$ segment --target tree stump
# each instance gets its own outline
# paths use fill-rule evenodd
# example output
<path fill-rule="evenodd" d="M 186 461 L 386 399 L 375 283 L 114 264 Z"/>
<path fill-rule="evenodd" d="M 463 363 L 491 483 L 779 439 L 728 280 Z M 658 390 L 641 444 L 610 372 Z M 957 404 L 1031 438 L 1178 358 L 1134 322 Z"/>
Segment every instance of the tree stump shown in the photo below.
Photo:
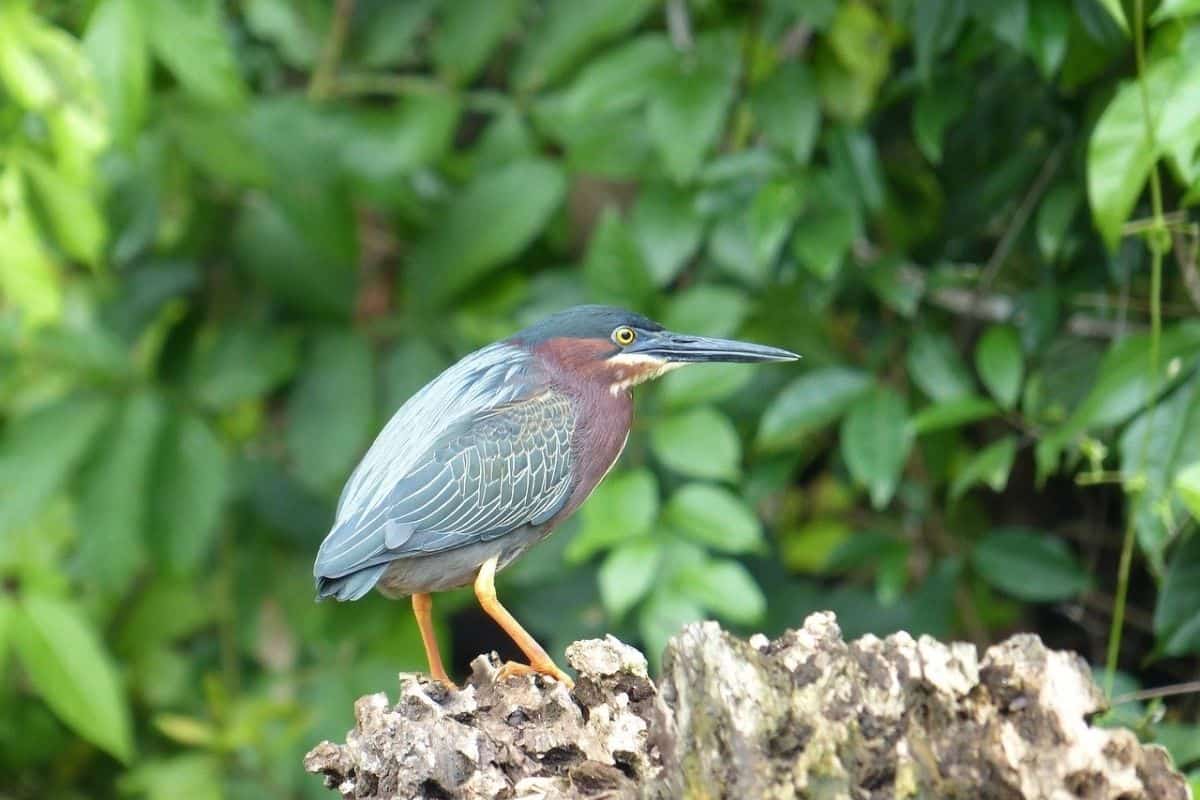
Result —
<path fill-rule="evenodd" d="M 326 785 L 348 800 L 395 798 L 805 798 L 828 800 L 932 798 L 1091 800 L 1186 800 L 1191 792 L 1162 747 L 1140 744 L 1130 730 L 1093 727 L 1089 720 L 1106 705 L 1084 660 L 1075 654 L 1048 650 L 1035 635 L 1019 635 L 992 647 L 979 660 L 974 646 L 900 634 L 845 642 L 832 613 L 818 613 L 772 642 L 760 634 L 744 642 L 710 622 L 689 625 L 667 645 L 660 687 L 649 679 L 644 655 L 613 638 L 575 642 L 566 653 L 579 678 L 574 690 L 539 676 L 499 677 L 495 657 L 478 657 L 464 689 L 453 691 L 418 675 L 401 675 L 400 700 L 393 706 L 383 693 L 361 697 L 355 707 L 356 724 L 343 745 L 322 742 L 304 759 L 307 771 L 324 774 Z"/>

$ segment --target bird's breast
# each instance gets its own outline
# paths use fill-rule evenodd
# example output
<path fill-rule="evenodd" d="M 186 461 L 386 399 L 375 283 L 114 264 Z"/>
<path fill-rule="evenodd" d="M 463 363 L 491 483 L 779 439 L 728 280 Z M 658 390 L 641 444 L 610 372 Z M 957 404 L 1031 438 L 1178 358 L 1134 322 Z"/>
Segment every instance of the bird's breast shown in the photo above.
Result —
<path fill-rule="evenodd" d="M 632 423 L 632 399 L 628 392 L 610 393 L 605 385 L 579 387 L 572 393 L 575 407 L 575 421 L 572 439 L 572 450 L 574 466 L 574 484 L 568 500 L 553 522 L 557 523 L 571 514 L 583 503 L 616 462 L 624 448 Z"/>

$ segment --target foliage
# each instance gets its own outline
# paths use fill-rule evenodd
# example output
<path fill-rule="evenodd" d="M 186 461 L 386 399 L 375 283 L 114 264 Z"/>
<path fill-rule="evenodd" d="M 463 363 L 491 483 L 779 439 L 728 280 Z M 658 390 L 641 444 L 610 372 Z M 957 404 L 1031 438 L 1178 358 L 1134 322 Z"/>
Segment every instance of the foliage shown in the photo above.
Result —
<path fill-rule="evenodd" d="M 1183 0 L 829 0 L 802 2 L 352 0 L 9 1 L 0 5 L 0 753 L 6 796 L 321 796 L 297 766 L 306 745 L 344 731 L 352 697 L 391 685 L 396 670 L 424 666 L 408 611 L 374 596 L 349 606 L 312 605 L 311 561 L 345 477 L 373 434 L 404 399 L 456 357 L 565 305 L 586 301 L 625 304 L 692 333 L 742 336 L 803 352 L 800 367 L 705 366 L 678 371 L 640 393 L 637 424 L 622 462 L 571 524 L 502 575 L 507 603 L 557 651 L 570 639 L 608 630 L 656 652 L 681 623 L 711 615 L 742 628 L 776 631 L 816 608 L 834 607 L 850 635 L 899 629 L 992 640 L 1020 627 L 1125 668 L 1119 687 L 1194 675 L 1200 650 L 1200 341 L 1197 231 L 1188 210 L 1200 196 L 1200 4 Z M 1200 767 L 1194 700 L 1170 706 L 1122 704 L 1119 717 Z M 438 599 L 441 630 L 481 631 L 462 592 Z M 459 666 L 484 644 L 458 635 L 452 661 Z"/>

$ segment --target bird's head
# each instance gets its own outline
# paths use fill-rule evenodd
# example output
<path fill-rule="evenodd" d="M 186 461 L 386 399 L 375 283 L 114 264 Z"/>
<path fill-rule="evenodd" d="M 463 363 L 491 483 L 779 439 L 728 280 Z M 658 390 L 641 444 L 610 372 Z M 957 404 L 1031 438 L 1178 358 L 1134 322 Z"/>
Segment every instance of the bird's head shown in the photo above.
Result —
<path fill-rule="evenodd" d="M 667 330 L 661 325 L 639 314 L 609 306 L 590 305 L 571 308 L 555 314 L 515 335 L 512 339 L 544 357 L 552 359 L 563 368 L 607 383 L 611 391 L 616 394 L 686 364 L 720 362 L 777 362 L 797 360 L 799 356 L 787 350 L 740 341 L 684 334 Z"/>

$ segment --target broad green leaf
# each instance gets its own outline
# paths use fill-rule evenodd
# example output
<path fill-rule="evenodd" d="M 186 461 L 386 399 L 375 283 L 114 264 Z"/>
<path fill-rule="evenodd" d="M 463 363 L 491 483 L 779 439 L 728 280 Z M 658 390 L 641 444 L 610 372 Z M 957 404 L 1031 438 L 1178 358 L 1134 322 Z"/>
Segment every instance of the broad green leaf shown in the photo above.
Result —
<path fill-rule="evenodd" d="M 934 85 L 924 87 L 914 106 L 912 121 L 914 136 L 918 146 L 927 159 L 935 164 L 940 163 L 942 158 L 942 144 L 944 133 L 947 127 L 952 124 L 967 110 L 969 98 L 964 86 L 956 83 L 949 86 Z"/>
<path fill-rule="evenodd" d="M 948 48 L 953 45 L 966 19 L 968 3 L 961 0 L 914 0 L 912 26 L 918 76 L 927 84 L 930 80 L 935 58 Z"/>
<path fill-rule="evenodd" d="M 735 480 L 740 472 L 741 451 L 739 436 L 727 416 L 710 407 L 699 407 L 659 419 L 651 429 L 651 446 L 656 457 L 663 464 L 679 474 L 699 479 Z"/>
<path fill-rule="evenodd" d="M 0 172 L 0 240 L 5 244 L 0 249 L 0 292 L 9 304 L 21 314 L 25 325 L 30 327 L 58 320 L 63 308 L 63 290 L 61 277 L 54 259 L 42 241 L 40 230 L 28 202 L 24 179 L 16 166 L 11 164 Z"/>
<path fill-rule="evenodd" d="M 952 481 L 949 494 L 952 499 L 957 499 L 969 489 L 981 483 L 986 484 L 995 492 L 1002 492 L 1007 485 L 1017 448 L 1016 437 L 1007 436 L 976 453 L 962 465 Z"/>
<path fill-rule="evenodd" d="M 828 50 L 819 49 L 815 60 L 816 72 L 824 106 L 831 117 L 853 123 L 860 122 L 873 105 L 880 86 L 888 73 L 892 48 L 888 27 L 889 22 L 878 13 L 873 5 L 862 0 L 850 0 L 837 3 L 837 9 L 828 31 Z"/>
<path fill-rule="evenodd" d="M 629 226 L 614 209 L 609 208 L 604 211 L 589 241 L 583 267 L 583 273 L 589 289 L 597 300 L 634 308 L 644 307 L 653 295 L 654 286 L 650 271 Z"/>
<path fill-rule="evenodd" d="M 663 521 L 674 530 L 694 541 L 720 551 L 737 553 L 753 551 L 760 547 L 763 535 L 759 520 L 745 502 L 726 489 L 702 483 L 689 483 L 673 494 L 664 508 Z"/>
<path fill-rule="evenodd" d="M 748 384 L 753 376 L 753 370 L 742 364 L 711 363 L 694 365 L 669 373 L 659 381 L 658 397 L 666 408 L 680 408 L 719 401 L 731 397 Z"/>
<path fill-rule="evenodd" d="M 793 529 L 788 529 L 780 534 L 780 552 L 784 565 L 793 572 L 820 575 L 826 574 L 830 568 L 831 560 L 854 535 L 854 531 L 845 520 L 834 517 L 818 516 Z"/>
<path fill-rule="evenodd" d="M 27 678 L 50 708 L 70 727 L 83 737 L 123 762 L 129 762 L 133 755 L 133 742 L 128 703 L 114 664 L 106 652 L 96 631 L 78 608 L 68 601 L 37 595 L 23 596 L 18 608 L 14 629 L 16 649 Z"/>
<path fill-rule="evenodd" d="M 1013 408 L 1019 395 L 1024 371 L 1024 361 L 1019 336 L 1013 327 L 1000 325 L 995 325 L 988 328 L 977 343 L 975 353 L 975 364 L 981 380 L 995 399 L 1006 409 Z"/>
<path fill-rule="evenodd" d="M 913 434 L 922 435 L 958 427 L 997 415 L 1000 411 L 991 400 L 975 395 L 968 395 L 939 402 L 922 409 L 912 417 L 911 424 Z"/>
<path fill-rule="evenodd" d="M 676 55 L 666 35 L 659 33 L 648 33 L 639 36 L 606 52 L 589 62 L 570 86 L 546 99 L 540 111 L 557 120 L 564 118 L 579 123 L 605 119 L 607 115 L 628 111 L 637 107 L 653 92 L 659 71 L 669 64 Z"/>
<path fill-rule="evenodd" d="M 247 28 L 259 39 L 272 43 L 289 66 L 306 70 L 313 68 L 319 60 L 324 44 L 323 32 L 331 26 L 333 14 L 333 6 L 329 4 L 290 0 L 247 0 L 244 13 Z M 418 6 L 418 2 L 403 5 Z"/>
<path fill-rule="evenodd" d="M 42 407 L 11 422 L 0 439 L 0 535 L 28 522 L 60 488 L 82 458 L 110 415 L 112 407 L 108 400 L 97 397 L 78 395 Z"/>
<path fill-rule="evenodd" d="M 656 588 L 638 614 L 639 631 L 646 644 L 647 656 L 653 671 L 657 674 L 659 667 L 659 661 L 670 638 L 678 634 L 683 626 L 704 619 L 704 611 L 700 605 L 682 595 L 672 587 L 664 584 Z"/>
<path fill-rule="evenodd" d="M 645 537 L 620 544 L 610 551 L 598 569 L 597 576 L 601 599 L 608 614 L 614 618 L 620 618 L 646 595 L 657 576 L 663 553 L 663 544 L 652 537 Z"/>
<path fill-rule="evenodd" d="M 231 44 L 224 26 L 223 5 L 213 0 L 160 0 L 142 7 L 149 38 L 154 53 L 185 89 L 207 104 L 218 107 L 236 106 L 244 99 L 246 91 Z"/>
<path fill-rule="evenodd" d="M 1066 246 L 1072 234 L 1071 225 L 1075 217 L 1082 195 L 1079 185 L 1074 182 L 1064 182 L 1048 192 L 1040 205 L 1036 222 L 1036 238 L 1042 257 L 1048 262 L 1054 262 L 1065 255 Z"/>
<path fill-rule="evenodd" d="M 1163 0 L 1150 18 L 1152 23 L 1157 24 L 1168 19 L 1185 17 L 1200 14 L 1200 0 Z"/>
<path fill-rule="evenodd" d="M 474 78 L 501 42 L 519 23 L 525 0 L 498 0 L 482 4 L 468 0 L 443 0 L 439 5 L 439 21 L 434 30 L 431 41 L 431 52 L 439 73 L 453 85 L 465 85 Z"/>
<path fill-rule="evenodd" d="M 749 312 L 751 304 L 745 292 L 737 289 L 709 284 L 702 284 L 673 294 L 664 312 L 662 320 L 664 325 L 671 330 L 683 333 L 722 337 L 729 337 L 736 332 Z"/>
<path fill-rule="evenodd" d="M 841 452 L 849 470 L 856 483 L 868 489 L 872 505 L 878 509 L 888 504 L 895 492 L 912 443 L 909 423 L 907 401 L 889 387 L 876 387 L 854 401 L 841 425 Z"/>
<path fill-rule="evenodd" d="M 1089 141 L 1087 157 L 1088 195 L 1096 225 L 1109 249 L 1115 249 L 1122 234 L 1122 229 L 1141 194 L 1151 168 L 1162 156 L 1170 156 L 1177 167 L 1190 166 L 1200 139 L 1200 60 L 1177 54 L 1158 59 L 1148 67 L 1144 76 L 1155 131 L 1154 146 L 1148 140 L 1140 85 L 1132 80 L 1122 83 L 1097 123 Z"/>
<path fill-rule="evenodd" d="M 187 798 L 191 800 L 222 800 L 226 797 L 225 768 L 220 755 L 215 752 L 201 751 L 190 752 L 186 751 L 178 755 L 150 758 L 139 761 L 137 766 L 120 777 L 117 785 L 123 794 L 131 794 L 151 800 L 171 800 L 175 798 Z"/>
<path fill-rule="evenodd" d="M 821 116 L 820 99 L 815 81 L 806 66 L 798 60 L 784 64 L 769 78 L 756 87 L 752 95 L 752 108 L 766 138 L 777 148 L 787 153 L 798 163 L 807 163 L 811 156 L 820 127 Z"/>
<path fill-rule="evenodd" d="M 1176 656 L 1200 652 L 1200 536 L 1194 535 L 1182 543 L 1172 555 L 1156 604 L 1154 616 L 1154 626 L 1159 648 L 1167 655 Z"/>
<path fill-rule="evenodd" d="M 430 91 L 412 95 L 386 109 L 357 110 L 342 117 L 343 137 L 341 150 L 342 160 L 346 170 L 363 183 L 384 185 L 399 180 L 438 159 L 449 149 L 460 116 L 461 104 L 457 94 L 441 91 Z"/>
<path fill-rule="evenodd" d="M 45 212 L 57 242 L 70 257 L 94 267 L 101 261 L 107 236 L 107 226 L 91 187 L 64 175 L 39 158 L 31 157 L 23 160 L 23 165 L 29 175 L 34 195 Z"/>
<path fill-rule="evenodd" d="M 565 556 L 569 562 L 578 563 L 585 561 L 595 553 L 620 543 L 640 538 L 650 533 L 659 509 L 659 489 L 655 475 L 646 468 L 612 473 L 600 484 L 581 508 L 579 514 L 582 520 L 581 528 L 567 548 Z"/>
<path fill-rule="evenodd" d="M 513 79 L 520 90 L 527 91 L 552 84 L 591 51 L 607 42 L 615 39 L 635 27 L 657 4 L 651 0 L 602 0 L 581 4 L 566 0 L 551 0 L 537 28 L 530 32 L 512 70 Z"/>
<path fill-rule="evenodd" d="M 371 4 L 361 8 L 362 16 L 355 19 L 356 25 L 352 26 L 350 44 L 346 53 L 368 67 L 383 68 L 412 63 L 418 58 L 417 49 L 414 45 L 414 38 L 423 33 L 431 15 L 435 9 L 449 5 L 439 0 L 409 0 L 403 3 Z M 329 7 L 327 3 L 322 3 L 318 0 L 317 7 Z M 363 24 L 356 24 L 360 18 Z"/>
<path fill-rule="evenodd" d="M 739 42 L 734 34 L 721 32 L 699 36 L 692 51 L 677 56 L 676 62 L 664 70 L 657 90 L 650 100 L 647 119 L 648 130 L 668 175 L 678 182 L 686 182 L 696 175 L 703 163 L 706 154 L 713 146 L 723 130 L 727 109 L 732 99 L 740 66 Z"/>
<path fill-rule="evenodd" d="M 146 510 L 150 495 L 153 460 L 166 415 L 162 399 L 148 391 L 140 391 L 129 396 L 93 449 L 79 476 L 80 491 L 78 528 L 80 532 L 79 571 L 118 597 L 145 563 L 147 550 Z"/>
<path fill-rule="evenodd" d="M 1027 47 L 1043 78 L 1048 79 L 1055 74 L 1062 63 L 1066 53 L 1072 12 L 1064 0 L 1038 0 L 1029 4 L 1029 30 L 1027 38 Z"/>
<path fill-rule="evenodd" d="M 191 392 L 201 405 L 215 409 L 227 409 L 239 403 L 257 398 L 274 388 L 292 375 L 299 361 L 298 340 L 284 329 L 269 329 L 255 324 L 232 324 L 221 328 L 204 330 L 198 337 L 190 369 Z"/>
<path fill-rule="evenodd" d="M 674 578 L 681 594 L 723 619 L 733 623 L 747 625 L 760 621 L 766 609 L 766 597 L 749 571 L 739 562 L 729 559 L 711 559 L 685 568 Z"/>
<path fill-rule="evenodd" d="M 445 302 L 523 250 L 542 229 L 565 195 L 566 178 L 554 161 L 530 159 L 505 165 L 477 177 L 454 198 L 444 213 L 439 215 L 436 227 L 419 245 L 413 257 L 415 278 L 434 302 Z"/>
<path fill-rule="evenodd" d="M 699 247 L 703 230 L 703 222 L 697 212 L 692 193 L 677 189 L 666 183 L 655 183 L 643 187 L 640 191 L 629 220 L 631 230 L 655 284 L 661 286 L 671 282 Z"/>
<path fill-rule="evenodd" d="M 972 566 L 991 585 L 1015 597 L 1032 602 L 1045 602 L 1070 599 L 1091 587 L 1091 578 L 1061 539 L 1024 529 L 1011 528 L 993 531 L 975 546 L 971 554 Z"/>
<path fill-rule="evenodd" d="M 811 433 L 837 420 L 851 403 L 870 388 L 872 379 L 868 373 L 850 368 L 833 366 L 819 369 L 807 373 L 789 383 L 771 403 L 764 412 L 756 440 L 759 447 L 766 450 L 780 450 L 794 445 Z"/>
<path fill-rule="evenodd" d="M 818 189 L 814 194 L 812 203 L 800 217 L 792 237 L 792 249 L 800 263 L 814 275 L 824 281 L 831 281 L 839 273 L 845 256 L 856 238 L 861 234 L 862 221 L 859 213 L 845 193 L 830 190 L 831 180 L 820 180 Z"/>
<path fill-rule="evenodd" d="M 1196 462 L 1182 469 L 1176 474 L 1175 483 L 1175 489 L 1184 504 L 1196 519 L 1200 521 L 1200 462 Z"/>
<path fill-rule="evenodd" d="M 1108 12 L 1121 29 L 1129 34 L 1129 26 L 1122 5 L 1122 0 L 1097 0 Z M 1175 5 L 1179 5 L 1183 4 L 1179 0 L 1175 0 Z M 1171 5 L 1171 0 L 1167 0 L 1167 5 Z M 1158 12 L 1161 13 L 1161 6 Z"/>
<path fill-rule="evenodd" d="M 321 491 L 343 483 L 356 459 L 362 454 L 373 426 L 375 380 L 370 343 L 356 334 L 339 331 L 323 334 L 314 341 L 303 372 L 289 399 L 286 442 L 292 470 L 308 487 Z"/>
<path fill-rule="evenodd" d="M 945 401 L 965 397 L 973 393 L 972 380 L 954 344 L 947 336 L 922 330 L 916 334 L 909 346 L 907 357 L 908 374 L 927 396 L 936 401 Z"/>
<path fill-rule="evenodd" d="M 156 460 L 150 504 L 149 540 L 152 550 L 162 565 L 170 572 L 189 572 L 196 569 L 208 554 L 216 537 L 220 517 L 230 490 L 231 480 L 229 458 L 222 444 L 206 422 L 194 414 L 183 412 L 174 416 L 167 425 Z"/>
<path fill-rule="evenodd" d="M 83 41 L 85 51 L 93 67 L 108 112 L 110 129 L 119 142 L 131 143 L 144 120 L 147 107 L 150 63 L 144 21 L 132 0 L 103 0 L 92 12 Z"/>

